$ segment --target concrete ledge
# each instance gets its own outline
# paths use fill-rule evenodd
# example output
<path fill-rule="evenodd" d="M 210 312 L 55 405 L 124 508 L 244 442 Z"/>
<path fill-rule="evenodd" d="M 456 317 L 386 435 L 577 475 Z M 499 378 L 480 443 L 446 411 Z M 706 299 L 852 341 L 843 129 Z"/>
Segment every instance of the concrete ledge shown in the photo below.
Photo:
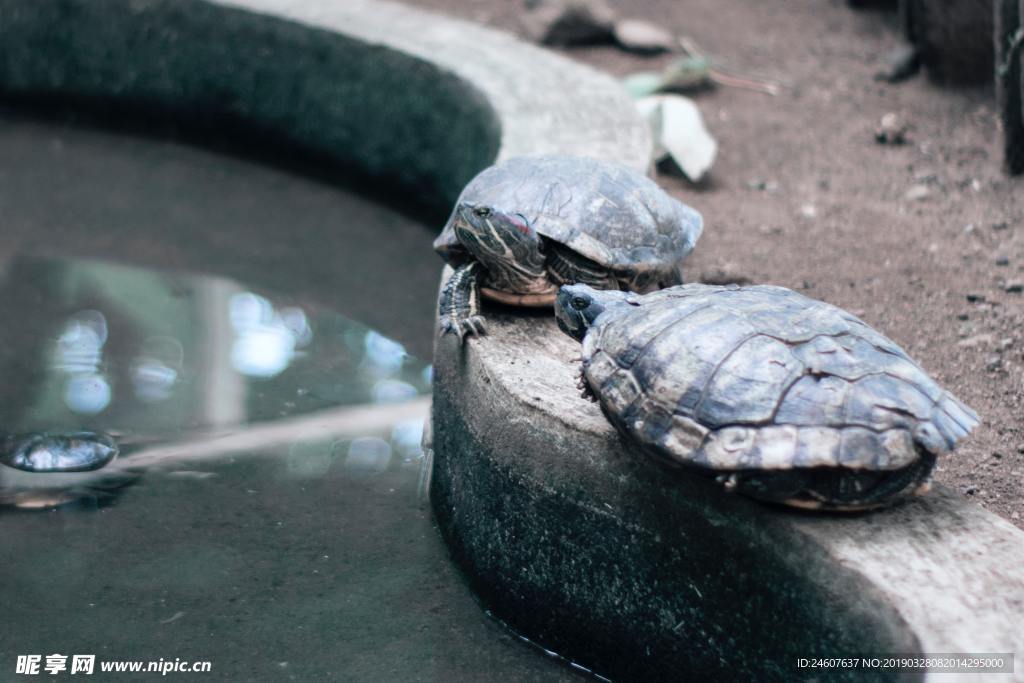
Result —
<path fill-rule="evenodd" d="M 796 668 L 796 658 L 879 653 L 1024 652 L 1024 531 L 943 489 L 891 510 L 849 517 L 801 514 L 728 495 L 702 477 L 666 472 L 629 449 L 592 403 L 579 398 L 574 388 L 576 344 L 559 332 L 549 317 L 488 311 L 489 335 L 459 348 L 450 336 L 439 340 L 435 356 L 434 419 L 435 511 L 455 554 L 488 604 L 514 627 L 544 645 L 609 677 L 633 680 L 684 680 L 700 675 L 721 679 L 779 680 L 816 675 Z M 827 675 L 864 680 L 863 671 Z"/>

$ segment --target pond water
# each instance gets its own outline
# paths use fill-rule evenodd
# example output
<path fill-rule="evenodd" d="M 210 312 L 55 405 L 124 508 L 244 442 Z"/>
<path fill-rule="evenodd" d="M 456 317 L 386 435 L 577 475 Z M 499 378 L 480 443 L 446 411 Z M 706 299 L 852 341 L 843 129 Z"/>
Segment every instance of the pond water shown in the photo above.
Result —
<path fill-rule="evenodd" d="M 175 143 L 6 116 L 0 122 L 0 309 L 5 329 L 0 355 L 0 432 L 93 429 L 113 435 L 122 450 L 117 460 L 93 473 L 33 474 L 0 467 L 0 529 L 6 546 L 1 567 L 0 680 L 14 679 L 18 655 L 66 655 L 96 655 L 95 667 L 117 660 L 210 661 L 211 673 L 192 675 L 224 680 L 573 680 L 578 676 L 517 640 L 482 613 L 449 560 L 422 494 L 424 459 L 419 442 L 429 400 L 430 364 L 431 310 L 440 262 L 429 251 L 432 232 L 404 214 L 308 177 Z"/>

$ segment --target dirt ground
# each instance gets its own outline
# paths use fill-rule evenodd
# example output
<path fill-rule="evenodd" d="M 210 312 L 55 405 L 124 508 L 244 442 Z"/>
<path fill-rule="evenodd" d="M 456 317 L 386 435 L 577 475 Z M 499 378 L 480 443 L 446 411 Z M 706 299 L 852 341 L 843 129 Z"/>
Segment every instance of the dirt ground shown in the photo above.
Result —
<path fill-rule="evenodd" d="M 1001 171 L 998 123 L 992 88 L 941 90 L 921 75 L 896 86 L 873 80 L 889 51 L 901 43 L 894 16 L 878 10 L 853 10 L 840 0 L 619 0 L 615 5 L 620 15 L 650 20 L 679 35 L 691 36 L 704 51 L 730 66 L 774 77 L 788 85 L 778 97 L 723 87 L 694 96 L 710 130 L 719 142 L 719 154 L 710 178 L 697 187 L 678 175 L 659 175 L 661 186 L 704 213 L 705 233 L 689 262 L 688 280 L 739 279 L 786 286 L 850 310 L 898 342 L 934 376 L 981 415 L 984 423 L 953 455 L 941 461 L 935 479 L 1024 528 L 1024 258 L 1024 177 L 1009 180 Z M 521 34 L 521 0 L 404 0 L 409 3 Z M 606 46 L 563 50 L 564 54 L 618 76 L 662 66 L 668 57 L 643 58 Z M 908 145 L 879 145 L 873 136 L 883 115 L 893 111 L 910 123 Z"/>

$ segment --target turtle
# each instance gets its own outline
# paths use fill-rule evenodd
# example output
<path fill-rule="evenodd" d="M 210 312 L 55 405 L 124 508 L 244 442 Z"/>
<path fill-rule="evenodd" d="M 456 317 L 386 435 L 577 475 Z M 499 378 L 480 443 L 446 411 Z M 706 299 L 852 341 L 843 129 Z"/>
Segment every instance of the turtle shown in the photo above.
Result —
<path fill-rule="evenodd" d="M 662 462 L 714 476 L 725 488 L 757 499 L 803 508 L 844 511 L 870 509 L 927 491 L 937 456 L 949 451 L 980 422 L 977 414 L 938 384 L 896 344 L 849 312 L 778 286 L 686 284 L 645 295 L 596 290 L 585 285 L 562 286 L 554 309 L 560 330 L 583 343 L 579 387 L 587 397 L 598 401 L 605 415 L 622 434 Z"/>
<path fill-rule="evenodd" d="M 434 242 L 434 248 L 455 271 L 442 289 L 439 304 L 439 323 L 442 333 L 455 332 L 461 341 L 465 336 L 485 334 L 484 320 L 480 313 L 480 295 L 510 305 L 551 307 L 561 284 L 582 282 L 598 288 L 643 292 L 682 283 L 681 261 L 692 251 L 704 227 L 700 213 L 670 196 L 642 173 L 620 163 L 583 157 L 544 155 L 512 158 L 479 172 L 464 188 L 445 227 Z"/>

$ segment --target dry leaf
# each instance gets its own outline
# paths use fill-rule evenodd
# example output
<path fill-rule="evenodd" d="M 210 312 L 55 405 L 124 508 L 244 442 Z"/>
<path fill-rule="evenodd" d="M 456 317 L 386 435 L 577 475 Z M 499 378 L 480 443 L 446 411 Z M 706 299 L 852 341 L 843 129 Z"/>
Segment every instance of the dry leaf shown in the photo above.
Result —
<path fill-rule="evenodd" d="M 696 182 L 702 179 L 713 164 L 717 151 L 717 143 L 707 130 L 697 106 L 689 98 L 672 94 L 643 97 L 636 102 L 638 109 L 650 123 L 655 146 L 654 158 L 659 161 L 669 156 L 690 180 Z"/>

